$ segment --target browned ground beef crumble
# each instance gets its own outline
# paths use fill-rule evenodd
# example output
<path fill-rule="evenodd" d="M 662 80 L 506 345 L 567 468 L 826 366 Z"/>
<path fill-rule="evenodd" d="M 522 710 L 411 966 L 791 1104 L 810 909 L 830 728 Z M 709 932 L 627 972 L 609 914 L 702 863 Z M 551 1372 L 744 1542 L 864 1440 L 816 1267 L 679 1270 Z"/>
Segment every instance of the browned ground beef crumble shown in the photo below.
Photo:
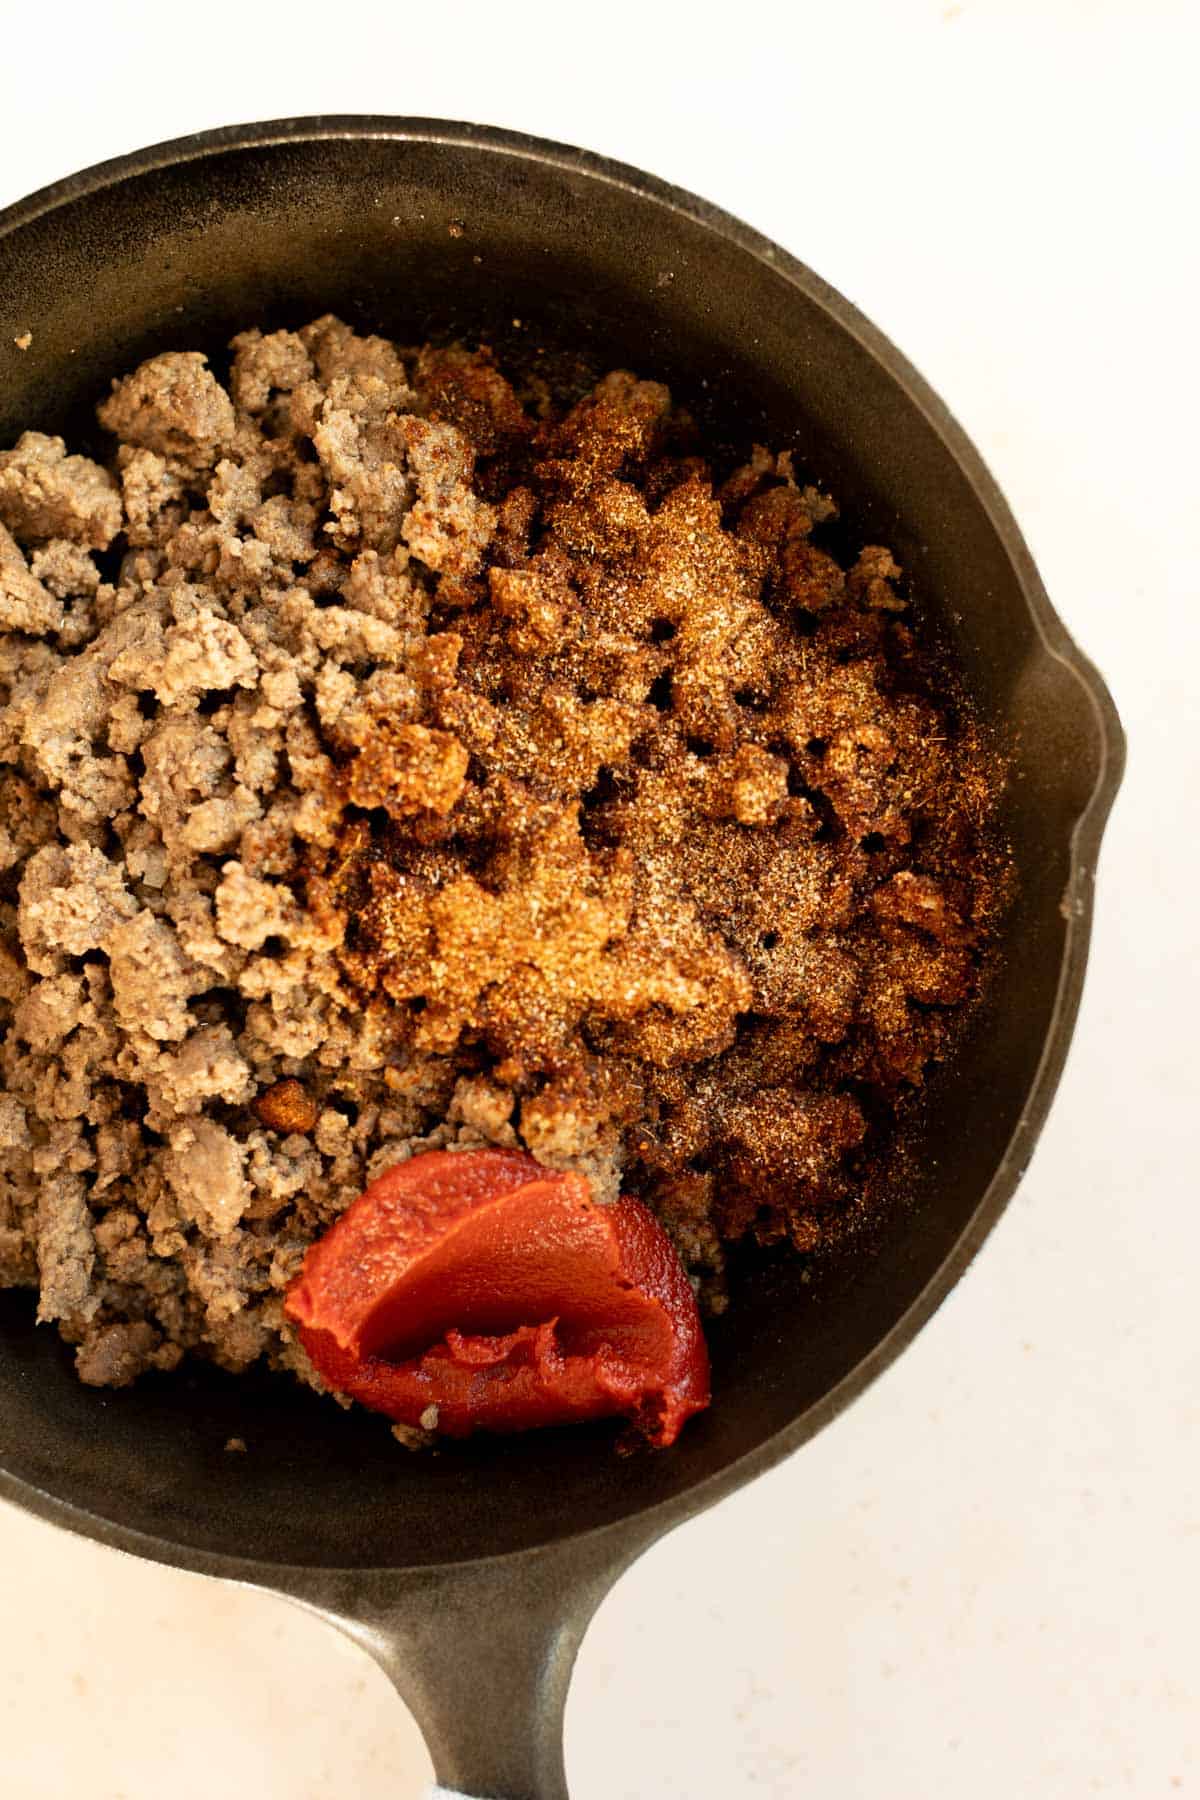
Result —
<path fill-rule="evenodd" d="M 161 355 L 116 384 L 98 415 L 117 443 L 105 467 L 34 431 L 0 456 L 0 1285 L 35 1285 L 89 1383 L 121 1385 L 192 1350 L 236 1371 L 262 1356 L 318 1384 L 282 1313 L 282 1294 L 310 1243 L 387 1165 L 427 1147 L 519 1143 L 550 1166 L 580 1168 L 603 1198 L 625 1185 L 656 1208 L 710 1307 L 722 1306 L 723 1243 L 750 1234 L 811 1250 L 859 1205 L 896 1100 L 921 1082 L 974 990 L 1005 882 L 991 829 L 997 766 L 914 632 L 889 551 L 868 546 L 846 570 L 818 542 L 834 505 L 763 448 L 718 484 L 691 422 L 661 385 L 614 372 L 568 410 L 531 382 L 516 392 L 485 350 L 400 350 L 326 317 L 299 331 L 236 337 L 227 392 L 196 353 Z"/>

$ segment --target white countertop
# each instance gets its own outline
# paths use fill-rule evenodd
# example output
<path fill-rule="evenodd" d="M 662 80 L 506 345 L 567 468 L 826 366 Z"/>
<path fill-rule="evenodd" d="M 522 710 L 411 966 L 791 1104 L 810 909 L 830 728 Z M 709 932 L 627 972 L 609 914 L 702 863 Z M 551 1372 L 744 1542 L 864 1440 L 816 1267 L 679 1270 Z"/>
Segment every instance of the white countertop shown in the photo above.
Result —
<path fill-rule="evenodd" d="M 1035 1163 L 977 1265 L 897 1365 L 802 1455 L 653 1550 L 604 1605 L 583 1648 L 569 1711 L 567 1757 L 577 1800 L 919 1799 L 948 1790 L 980 1800 L 1200 1793 L 1200 1330 L 1200 1194 L 1185 1106 L 1198 1100 L 1196 908 L 1200 630 L 1197 567 L 1197 31 L 1184 0 L 887 0 L 746 7 L 700 26 L 695 9 L 611 1 L 571 29 L 571 7 L 337 5 L 337 29 L 290 8 L 218 4 L 193 42 L 195 12 L 113 5 L 70 20 L 48 61 L 45 7 L 5 8 L 0 204 L 99 158 L 203 126 L 306 112 L 394 112 L 487 120 L 606 151 L 702 192 L 768 232 L 855 300 L 916 361 L 973 436 L 1008 494 L 1060 612 L 1110 680 L 1130 738 L 1130 767 L 1102 859 L 1093 961 L 1074 1050 Z M 416 1800 L 430 1767 L 417 1731 L 368 1658 L 286 1603 L 125 1559 L 0 1508 L 0 1786 L 11 1800 L 208 1800 L 214 1790 L 264 1800 Z"/>

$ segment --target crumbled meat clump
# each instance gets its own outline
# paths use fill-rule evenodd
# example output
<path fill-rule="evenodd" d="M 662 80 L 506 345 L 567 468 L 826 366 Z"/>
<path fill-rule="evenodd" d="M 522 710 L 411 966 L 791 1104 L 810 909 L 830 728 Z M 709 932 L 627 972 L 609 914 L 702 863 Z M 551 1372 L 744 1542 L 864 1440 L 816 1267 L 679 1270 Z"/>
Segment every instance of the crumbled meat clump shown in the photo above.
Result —
<path fill-rule="evenodd" d="M 119 1386 L 194 1351 L 238 1371 L 261 1357 L 320 1385 L 281 1310 L 306 1249 L 382 1169 L 425 1148 L 504 1145 L 585 1176 L 600 1199 L 635 1191 L 658 1213 L 708 1304 L 721 1307 L 724 1244 L 747 1235 L 814 1248 L 862 1208 L 894 1108 L 942 1055 L 977 985 L 1005 882 L 991 823 L 999 770 L 941 665 L 917 641 L 901 573 L 887 549 L 868 545 L 848 568 L 828 548 L 832 501 L 759 446 L 741 467 L 718 469 L 664 387 L 619 371 L 559 405 L 542 380 L 515 388 L 485 349 L 403 350 L 326 317 L 298 332 L 242 332 L 224 385 L 196 353 L 158 355 L 113 386 L 98 415 L 114 442 L 104 465 L 32 430 L 0 457 L 0 1282 L 36 1287 L 89 1383 Z"/>

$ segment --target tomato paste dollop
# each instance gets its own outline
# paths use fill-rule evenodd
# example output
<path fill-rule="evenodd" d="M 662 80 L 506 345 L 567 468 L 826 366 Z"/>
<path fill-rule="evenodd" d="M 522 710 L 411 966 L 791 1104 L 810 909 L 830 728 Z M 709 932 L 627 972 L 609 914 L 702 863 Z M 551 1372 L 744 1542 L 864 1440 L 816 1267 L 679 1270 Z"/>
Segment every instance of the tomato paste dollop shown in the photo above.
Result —
<path fill-rule="evenodd" d="M 633 1197 L 598 1204 L 580 1175 L 549 1170 L 521 1151 L 485 1150 L 423 1153 L 386 1171 L 311 1248 L 288 1291 L 285 1307 L 315 1368 L 331 1388 L 410 1426 L 425 1424 L 454 1437 L 479 1429 L 505 1432 L 624 1415 L 657 1447 L 672 1444 L 686 1420 L 710 1402 L 709 1362 L 695 1298 L 674 1248 L 651 1212 Z"/>

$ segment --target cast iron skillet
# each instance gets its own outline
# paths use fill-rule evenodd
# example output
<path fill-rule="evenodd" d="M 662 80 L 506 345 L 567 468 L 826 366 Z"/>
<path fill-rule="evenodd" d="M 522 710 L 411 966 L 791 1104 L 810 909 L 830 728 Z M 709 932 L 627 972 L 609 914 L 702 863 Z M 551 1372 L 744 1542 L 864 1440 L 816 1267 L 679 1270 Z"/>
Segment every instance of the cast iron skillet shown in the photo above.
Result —
<path fill-rule="evenodd" d="M 913 1205 L 897 1206 L 869 1248 L 830 1264 L 807 1286 L 795 1261 L 760 1259 L 738 1273 L 734 1305 L 712 1330 L 716 1401 L 669 1453 L 620 1459 L 603 1427 L 466 1445 L 427 1459 L 402 1453 L 378 1418 L 342 1412 L 282 1380 L 231 1379 L 205 1369 L 105 1396 L 79 1386 L 53 1331 L 34 1329 L 28 1295 L 0 1295 L 0 1494 L 42 1517 L 136 1554 L 283 1593 L 324 1615 L 369 1648 L 416 1712 L 443 1783 L 510 1800 L 562 1800 L 561 1718 L 571 1666 L 587 1621 L 610 1584 L 657 1536 L 794 1451 L 893 1359 L 962 1274 L 1026 1167 L 1063 1064 L 1084 974 L 1096 853 L 1124 756 L 1113 703 L 1053 612 L 1014 521 L 979 457 L 939 400 L 888 341 L 802 264 L 716 208 L 633 170 L 572 149 L 470 124 L 350 117 L 250 125 L 158 146 L 73 176 L 0 215 L 0 445 L 30 423 L 96 445 L 91 408 L 113 374 L 166 347 L 219 348 L 247 323 L 297 324 L 327 309 L 407 342 L 462 333 L 513 350 L 570 345 L 669 381 L 719 437 L 791 447 L 842 502 L 853 540 L 889 543 L 958 655 L 982 712 L 1006 731 L 1016 760 L 1007 809 L 1021 880 L 992 1008 L 954 1062 L 938 1075 L 909 1131 L 918 1171 Z M 229 1436 L 245 1438 L 249 1455 L 224 1454 Z"/>

